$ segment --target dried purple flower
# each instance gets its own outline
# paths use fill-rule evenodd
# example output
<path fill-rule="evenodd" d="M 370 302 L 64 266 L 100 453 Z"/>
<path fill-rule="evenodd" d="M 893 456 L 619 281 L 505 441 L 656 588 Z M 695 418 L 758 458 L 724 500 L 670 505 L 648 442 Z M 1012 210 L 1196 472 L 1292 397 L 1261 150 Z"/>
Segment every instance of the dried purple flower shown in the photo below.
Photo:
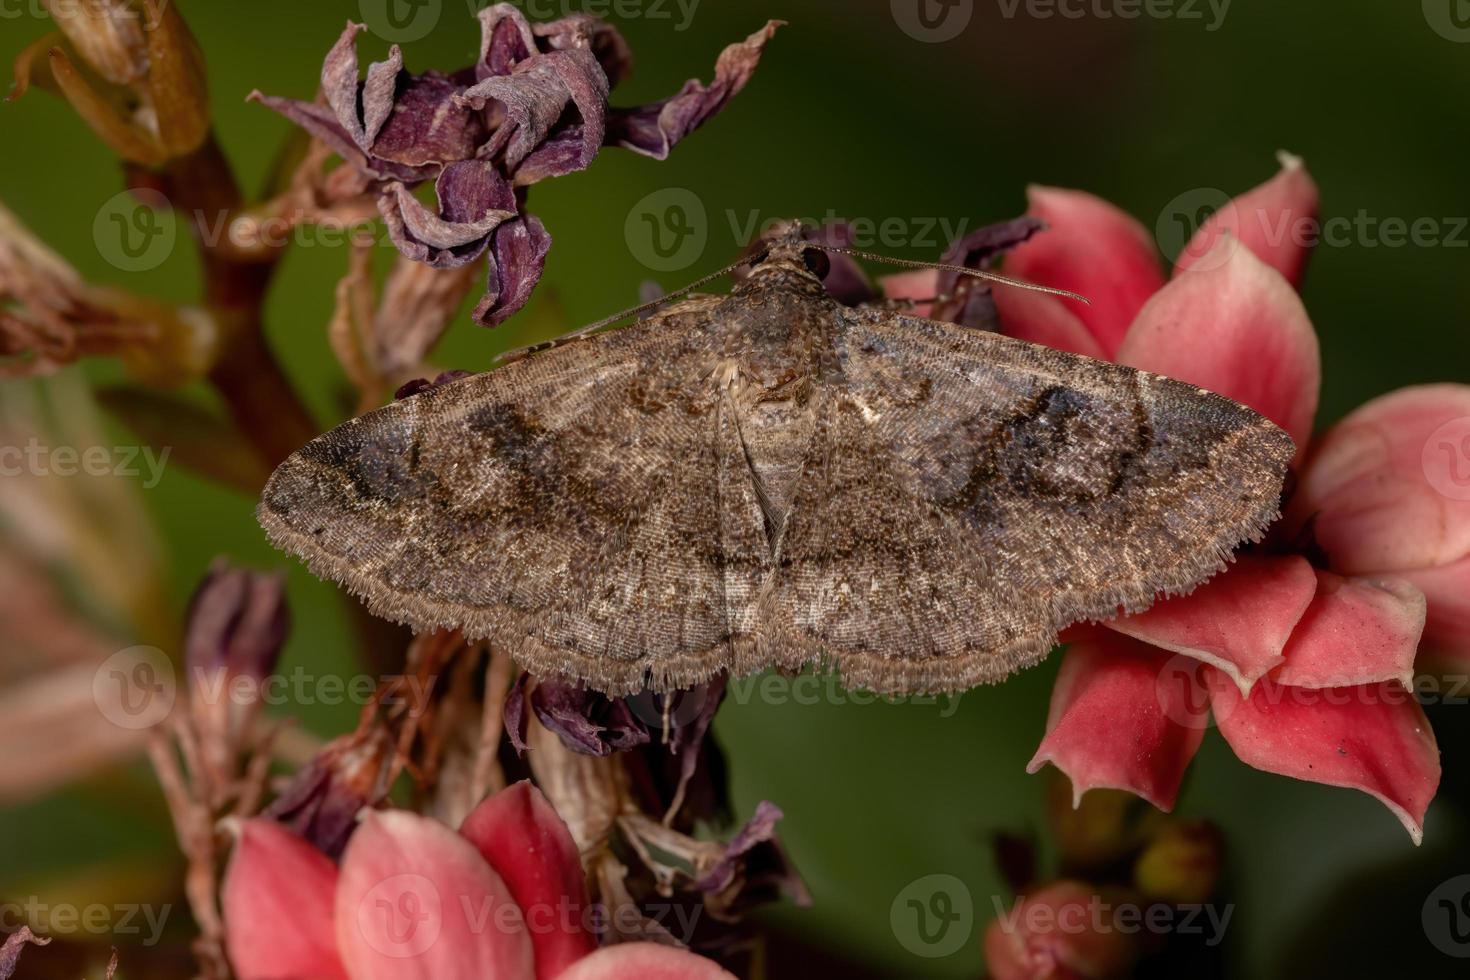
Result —
<path fill-rule="evenodd" d="M 932 318 L 988 331 L 998 331 L 999 320 L 990 285 L 972 277 L 966 277 L 956 272 L 939 271 L 936 289 L 939 298 L 930 314 Z M 987 269 L 1005 253 L 1022 244 L 1047 226 L 1042 222 L 1027 215 L 1017 219 L 981 228 L 953 242 L 941 258 L 942 263 L 977 269 Z"/>
<path fill-rule="evenodd" d="M 325 59 L 321 76 L 324 105 L 251 93 L 250 98 L 286 116 L 340 155 L 345 161 L 373 178 L 418 183 L 436 176 L 447 163 L 472 158 L 485 133 L 483 118 L 455 101 L 463 86 L 434 71 L 416 77 L 404 69 L 401 51 L 394 45 L 387 60 L 371 64 L 362 80 L 355 39 L 366 27 L 350 22 Z"/>
<path fill-rule="evenodd" d="M 333 741 L 296 774 L 283 792 L 262 814 L 290 828 L 324 853 L 335 859 L 340 856 L 357 824 L 357 815 L 363 808 L 377 805 L 386 797 L 395 759 L 395 745 L 386 732 L 378 728 L 369 728 Z"/>
<path fill-rule="evenodd" d="M 536 684 L 530 698 L 530 706 L 542 725 L 559 736 L 567 747 L 582 754 L 601 757 L 647 744 L 650 739 L 648 730 L 622 699 L 613 699 L 578 686 L 557 681 L 544 681 Z"/>
<path fill-rule="evenodd" d="M 775 832 L 776 825 L 783 817 L 782 811 L 770 801 L 760 801 L 752 817 L 728 844 L 717 862 L 698 879 L 694 887 L 720 899 L 712 910 L 729 915 L 749 906 L 771 900 L 777 893 L 784 894 L 795 904 L 803 907 L 811 904 L 810 894 L 803 880 L 787 857 Z"/>
<path fill-rule="evenodd" d="M 524 186 L 588 168 L 603 145 L 609 82 L 594 54 L 583 47 L 532 56 L 516 66 L 510 75 L 491 75 L 464 92 L 457 101 L 480 111 L 497 102 L 504 115 L 490 140 L 480 151 L 487 157 L 498 160 L 517 185 Z M 576 109 L 575 116 L 568 113 L 569 106 Z"/>
<path fill-rule="evenodd" d="M 289 615 L 285 600 L 284 583 L 281 576 L 258 573 L 234 567 L 221 558 L 214 563 L 192 598 L 187 616 L 186 655 L 188 667 L 193 673 L 211 673 L 222 669 L 229 675 L 261 680 L 272 674 L 289 629 Z"/>
<path fill-rule="evenodd" d="M 394 244 L 406 257 L 436 268 L 456 268 L 473 262 L 485 253 L 497 228 L 517 214 L 517 203 L 512 188 L 491 162 L 480 160 L 454 162 L 443 169 L 436 183 L 440 214 L 431 213 L 400 181 L 388 184 L 378 204 Z"/>
<path fill-rule="evenodd" d="M 325 59 L 321 76 L 325 105 L 253 94 L 254 98 L 300 125 L 371 180 L 393 241 L 405 256 L 438 268 L 453 268 L 488 256 L 488 293 L 475 309 L 476 322 L 496 326 L 524 307 L 542 273 L 552 239 L 538 220 L 524 212 L 523 194 L 512 190 L 589 167 L 603 145 L 620 145 L 662 160 L 674 145 L 724 107 L 749 80 L 778 21 L 721 53 L 711 85 L 690 80 L 676 96 L 650 105 L 613 111 L 608 104 L 610 88 L 627 73 L 632 55 L 617 29 L 596 17 L 580 14 L 533 26 L 515 6 L 503 2 L 481 12 L 482 38 L 479 62 L 454 74 L 406 72 L 398 47 L 361 77 L 355 39 L 364 28 L 350 23 Z M 438 210 L 426 208 L 411 194 L 415 186 L 437 179 Z"/>
<path fill-rule="evenodd" d="M 432 380 L 424 378 L 414 379 L 401 386 L 394 394 L 394 401 L 402 400 L 443 385 L 472 376 L 474 372 L 462 370 L 450 370 L 442 373 Z"/>
<path fill-rule="evenodd" d="M 765 46 L 784 22 L 771 21 L 742 42 L 726 47 L 717 60 L 714 79 L 708 87 L 695 79 L 688 80 L 677 95 L 665 100 L 629 109 L 613 109 L 608 118 L 608 142 L 660 160 L 666 159 L 673 146 L 721 110 L 749 81 L 758 65 Z"/>

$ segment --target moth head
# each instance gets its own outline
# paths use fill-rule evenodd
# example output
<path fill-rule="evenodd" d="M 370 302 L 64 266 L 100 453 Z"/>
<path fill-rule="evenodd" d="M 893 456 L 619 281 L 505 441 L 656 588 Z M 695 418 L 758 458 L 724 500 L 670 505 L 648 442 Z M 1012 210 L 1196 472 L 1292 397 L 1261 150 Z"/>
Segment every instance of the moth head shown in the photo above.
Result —
<path fill-rule="evenodd" d="M 807 228 L 799 221 L 780 222 L 760 240 L 748 259 L 754 273 L 771 272 L 783 272 L 820 281 L 830 272 L 830 260 L 824 248 L 807 240 L 806 236 Z"/>

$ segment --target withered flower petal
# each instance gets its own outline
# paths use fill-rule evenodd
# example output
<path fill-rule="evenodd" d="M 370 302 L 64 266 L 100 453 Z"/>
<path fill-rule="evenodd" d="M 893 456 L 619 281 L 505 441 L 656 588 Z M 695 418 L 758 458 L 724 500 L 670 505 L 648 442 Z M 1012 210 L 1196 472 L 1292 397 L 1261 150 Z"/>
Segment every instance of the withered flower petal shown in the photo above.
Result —
<path fill-rule="evenodd" d="M 403 183 L 392 183 L 378 202 L 394 245 L 407 257 L 437 268 L 456 268 L 477 260 L 490 245 L 492 233 L 504 222 L 517 214 L 514 192 L 492 163 L 483 159 L 451 163 L 445 167 L 436 184 L 441 213 L 435 214 L 422 204 Z"/>
<path fill-rule="evenodd" d="M 404 69 L 401 51 L 395 45 L 385 61 L 371 63 L 363 80 L 356 45 L 356 36 L 366 28 L 350 22 L 323 62 L 321 79 L 326 105 L 252 93 L 250 98 L 278 112 L 326 144 L 352 166 L 376 178 L 416 184 L 436 175 L 444 164 L 473 157 L 486 132 L 479 116 L 456 103 L 459 86 L 438 72 L 414 77 Z"/>
<path fill-rule="evenodd" d="M 477 81 L 496 75 L 507 75 L 520 62 L 539 52 L 585 47 L 591 49 L 612 86 L 628 74 L 632 61 L 631 51 L 626 41 L 614 26 L 592 14 L 576 13 L 555 21 L 532 25 L 517 6 L 510 3 L 498 3 L 480 12 L 478 16 L 482 26 L 481 58 L 475 68 Z"/>
<path fill-rule="evenodd" d="M 582 754 L 600 757 L 646 744 L 650 739 L 648 730 L 621 699 L 610 699 L 603 695 L 578 686 L 557 681 L 544 681 L 537 684 L 530 699 L 532 709 L 543 726 L 558 735 L 567 747 Z"/>
<path fill-rule="evenodd" d="M 477 81 L 492 76 L 509 74 L 516 64 L 536 53 L 539 49 L 534 32 L 522 11 L 512 3 L 498 3 L 479 12 L 478 16 L 482 29 L 481 56 L 476 68 Z"/>
<path fill-rule="evenodd" d="M 529 747 L 528 740 L 527 687 L 530 681 L 530 675 L 522 672 L 509 689 L 502 710 L 502 720 L 505 732 L 512 746 L 522 757 Z"/>
<path fill-rule="evenodd" d="M 22 952 L 26 944 L 48 945 L 52 939 L 36 936 L 29 927 L 24 925 L 7 937 L 0 949 L 0 980 L 8 980 L 13 974 Z"/>
<path fill-rule="evenodd" d="M 372 152 L 375 157 L 411 167 L 430 167 L 454 161 L 472 159 L 488 134 L 481 116 L 464 108 L 458 101 L 462 86 L 441 74 L 433 71 L 420 75 L 402 74 L 392 111 L 373 144 Z"/>
<path fill-rule="evenodd" d="M 723 891 L 733 883 L 748 857 L 764 845 L 773 844 L 776 839 L 775 827 L 784 815 L 780 808 L 769 801 L 761 801 L 749 821 L 725 846 L 725 850 L 718 862 L 699 878 L 695 885 L 700 891 L 715 893 Z"/>
<path fill-rule="evenodd" d="M 538 218 L 529 215 L 501 224 L 494 233 L 490 255 L 487 293 L 474 310 L 474 319 L 482 325 L 498 326 L 525 306 L 541 277 L 552 242 L 551 237 Z"/>
<path fill-rule="evenodd" d="M 248 571 L 218 560 L 193 595 L 187 616 L 186 657 L 189 668 L 194 671 L 226 670 L 230 675 L 263 679 L 273 672 L 289 628 L 289 616 L 282 577 Z"/>
<path fill-rule="evenodd" d="M 931 314 L 933 318 L 993 332 L 999 329 L 998 315 L 990 286 L 983 281 L 954 272 L 940 270 L 937 280 L 936 291 L 938 299 Z M 990 268 L 994 262 L 1010 250 L 1022 244 L 1047 226 L 1029 215 L 1016 219 L 983 227 L 953 242 L 941 258 L 942 263 L 981 270 Z"/>
<path fill-rule="evenodd" d="M 510 75 L 490 76 L 464 92 L 457 101 L 480 111 L 494 101 L 503 109 L 503 118 L 493 137 L 481 152 L 489 158 L 503 158 L 505 170 L 522 186 L 588 168 L 603 144 L 609 81 L 591 50 L 576 48 L 531 57 L 516 65 Z M 556 127 L 563 133 L 571 129 L 575 138 L 547 140 Z M 575 106 L 580 122 L 563 123 L 568 106 Z"/>
<path fill-rule="evenodd" d="M 423 392 L 473 375 L 473 372 L 462 370 L 451 370 L 440 373 L 435 379 L 418 378 L 407 382 L 397 389 L 394 395 L 394 401 L 403 400 Z"/>
<path fill-rule="evenodd" d="M 296 774 L 285 789 L 261 814 L 288 827 L 333 859 L 339 858 L 357 824 L 357 815 L 364 808 L 378 805 L 386 796 L 395 752 L 393 741 L 382 729 L 365 729 L 360 732 L 338 738 L 330 743 L 305 767 Z"/>
<path fill-rule="evenodd" d="M 765 46 L 784 22 L 772 20 L 744 41 L 727 47 L 717 59 L 714 79 L 708 87 L 695 79 L 688 81 L 677 95 L 661 101 L 634 108 L 611 110 L 608 119 L 607 141 L 661 160 L 667 157 L 673 146 L 722 109 L 749 81 L 758 65 Z"/>

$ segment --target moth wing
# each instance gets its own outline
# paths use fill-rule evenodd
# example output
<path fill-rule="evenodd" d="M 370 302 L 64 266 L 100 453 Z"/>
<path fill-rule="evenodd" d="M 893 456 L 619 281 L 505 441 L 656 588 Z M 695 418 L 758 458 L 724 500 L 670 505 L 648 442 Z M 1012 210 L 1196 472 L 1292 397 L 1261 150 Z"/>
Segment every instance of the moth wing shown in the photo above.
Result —
<path fill-rule="evenodd" d="M 1046 655 L 1062 627 L 1143 609 L 1161 595 L 1186 592 L 1219 571 L 1240 543 L 1258 538 L 1277 513 L 1282 485 L 1295 448 L 1287 433 L 1246 407 L 1188 384 L 993 334 L 876 310 L 848 311 L 836 336 L 839 380 L 828 385 L 814 448 L 788 516 L 772 593 L 781 604 L 775 626 L 823 649 L 850 683 L 882 691 L 953 690 L 998 680 Z"/>
<path fill-rule="evenodd" d="M 356 418 L 318 438 L 284 462 L 267 485 L 257 515 L 274 544 L 305 559 L 313 570 L 361 595 L 374 612 L 424 630 L 454 627 L 501 644 L 533 672 L 578 678 L 609 692 L 695 683 L 728 666 L 729 594 L 754 591 L 764 575 L 763 556 L 739 549 L 759 538 L 757 507 L 746 501 L 755 525 L 742 535 L 722 527 L 720 476 L 723 416 L 715 385 L 702 383 L 707 302 L 688 305 L 622 330 L 593 336 L 433 390 Z"/>

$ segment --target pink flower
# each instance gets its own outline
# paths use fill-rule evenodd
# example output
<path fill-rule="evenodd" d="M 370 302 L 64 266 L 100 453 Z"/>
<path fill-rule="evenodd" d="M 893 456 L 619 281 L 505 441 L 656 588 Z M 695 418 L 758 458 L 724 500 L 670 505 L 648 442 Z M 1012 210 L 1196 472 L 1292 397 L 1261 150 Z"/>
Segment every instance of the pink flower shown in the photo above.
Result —
<path fill-rule="evenodd" d="M 1168 811 L 1211 717 L 1241 760 L 1262 770 L 1370 793 L 1400 818 L 1417 844 L 1441 772 L 1434 735 L 1411 687 L 1421 633 L 1440 652 L 1466 660 L 1470 650 L 1470 388 L 1444 385 L 1398 392 L 1366 405 L 1297 457 L 1298 490 L 1266 546 L 1242 554 L 1230 569 L 1193 592 L 1096 628 L 1074 629 L 1053 693 L 1045 737 L 1028 769 L 1050 762 L 1068 774 L 1078 795 L 1096 786 L 1125 789 Z M 1319 342 L 1294 286 L 1304 270 L 1317 203 L 1316 187 L 1299 160 L 1287 156 L 1277 177 L 1229 203 L 1199 228 L 1167 282 L 1144 227 L 1115 207 L 1084 192 L 1032 187 L 1030 212 L 1051 226 L 1009 256 L 1006 273 L 1088 295 L 1093 305 L 1011 288 L 994 291 L 1004 331 L 1018 337 L 1168 375 L 1232 397 L 1271 418 L 1307 448 L 1320 390 Z M 925 284 L 908 275 L 890 293 L 922 297 Z"/>
<path fill-rule="evenodd" d="M 1093 980 L 1126 976 L 1138 954 L 1136 930 L 1118 929 L 1109 918 L 1117 896 L 1097 894 L 1094 887 L 1066 879 L 1046 886 L 1018 900 L 1014 906 L 991 922 L 981 943 L 989 974 L 995 980 Z"/>
<path fill-rule="evenodd" d="M 633 980 L 730 978 L 719 966 L 688 951 L 649 943 L 632 943 L 598 949 L 582 866 L 571 833 L 542 794 L 526 781 L 482 801 L 457 833 L 432 819 L 401 810 L 371 811 L 352 836 L 339 867 L 291 831 L 270 820 L 254 819 L 243 823 L 222 890 L 228 952 L 238 980 L 480 980 L 489 976 L 509 980 Z"/>

